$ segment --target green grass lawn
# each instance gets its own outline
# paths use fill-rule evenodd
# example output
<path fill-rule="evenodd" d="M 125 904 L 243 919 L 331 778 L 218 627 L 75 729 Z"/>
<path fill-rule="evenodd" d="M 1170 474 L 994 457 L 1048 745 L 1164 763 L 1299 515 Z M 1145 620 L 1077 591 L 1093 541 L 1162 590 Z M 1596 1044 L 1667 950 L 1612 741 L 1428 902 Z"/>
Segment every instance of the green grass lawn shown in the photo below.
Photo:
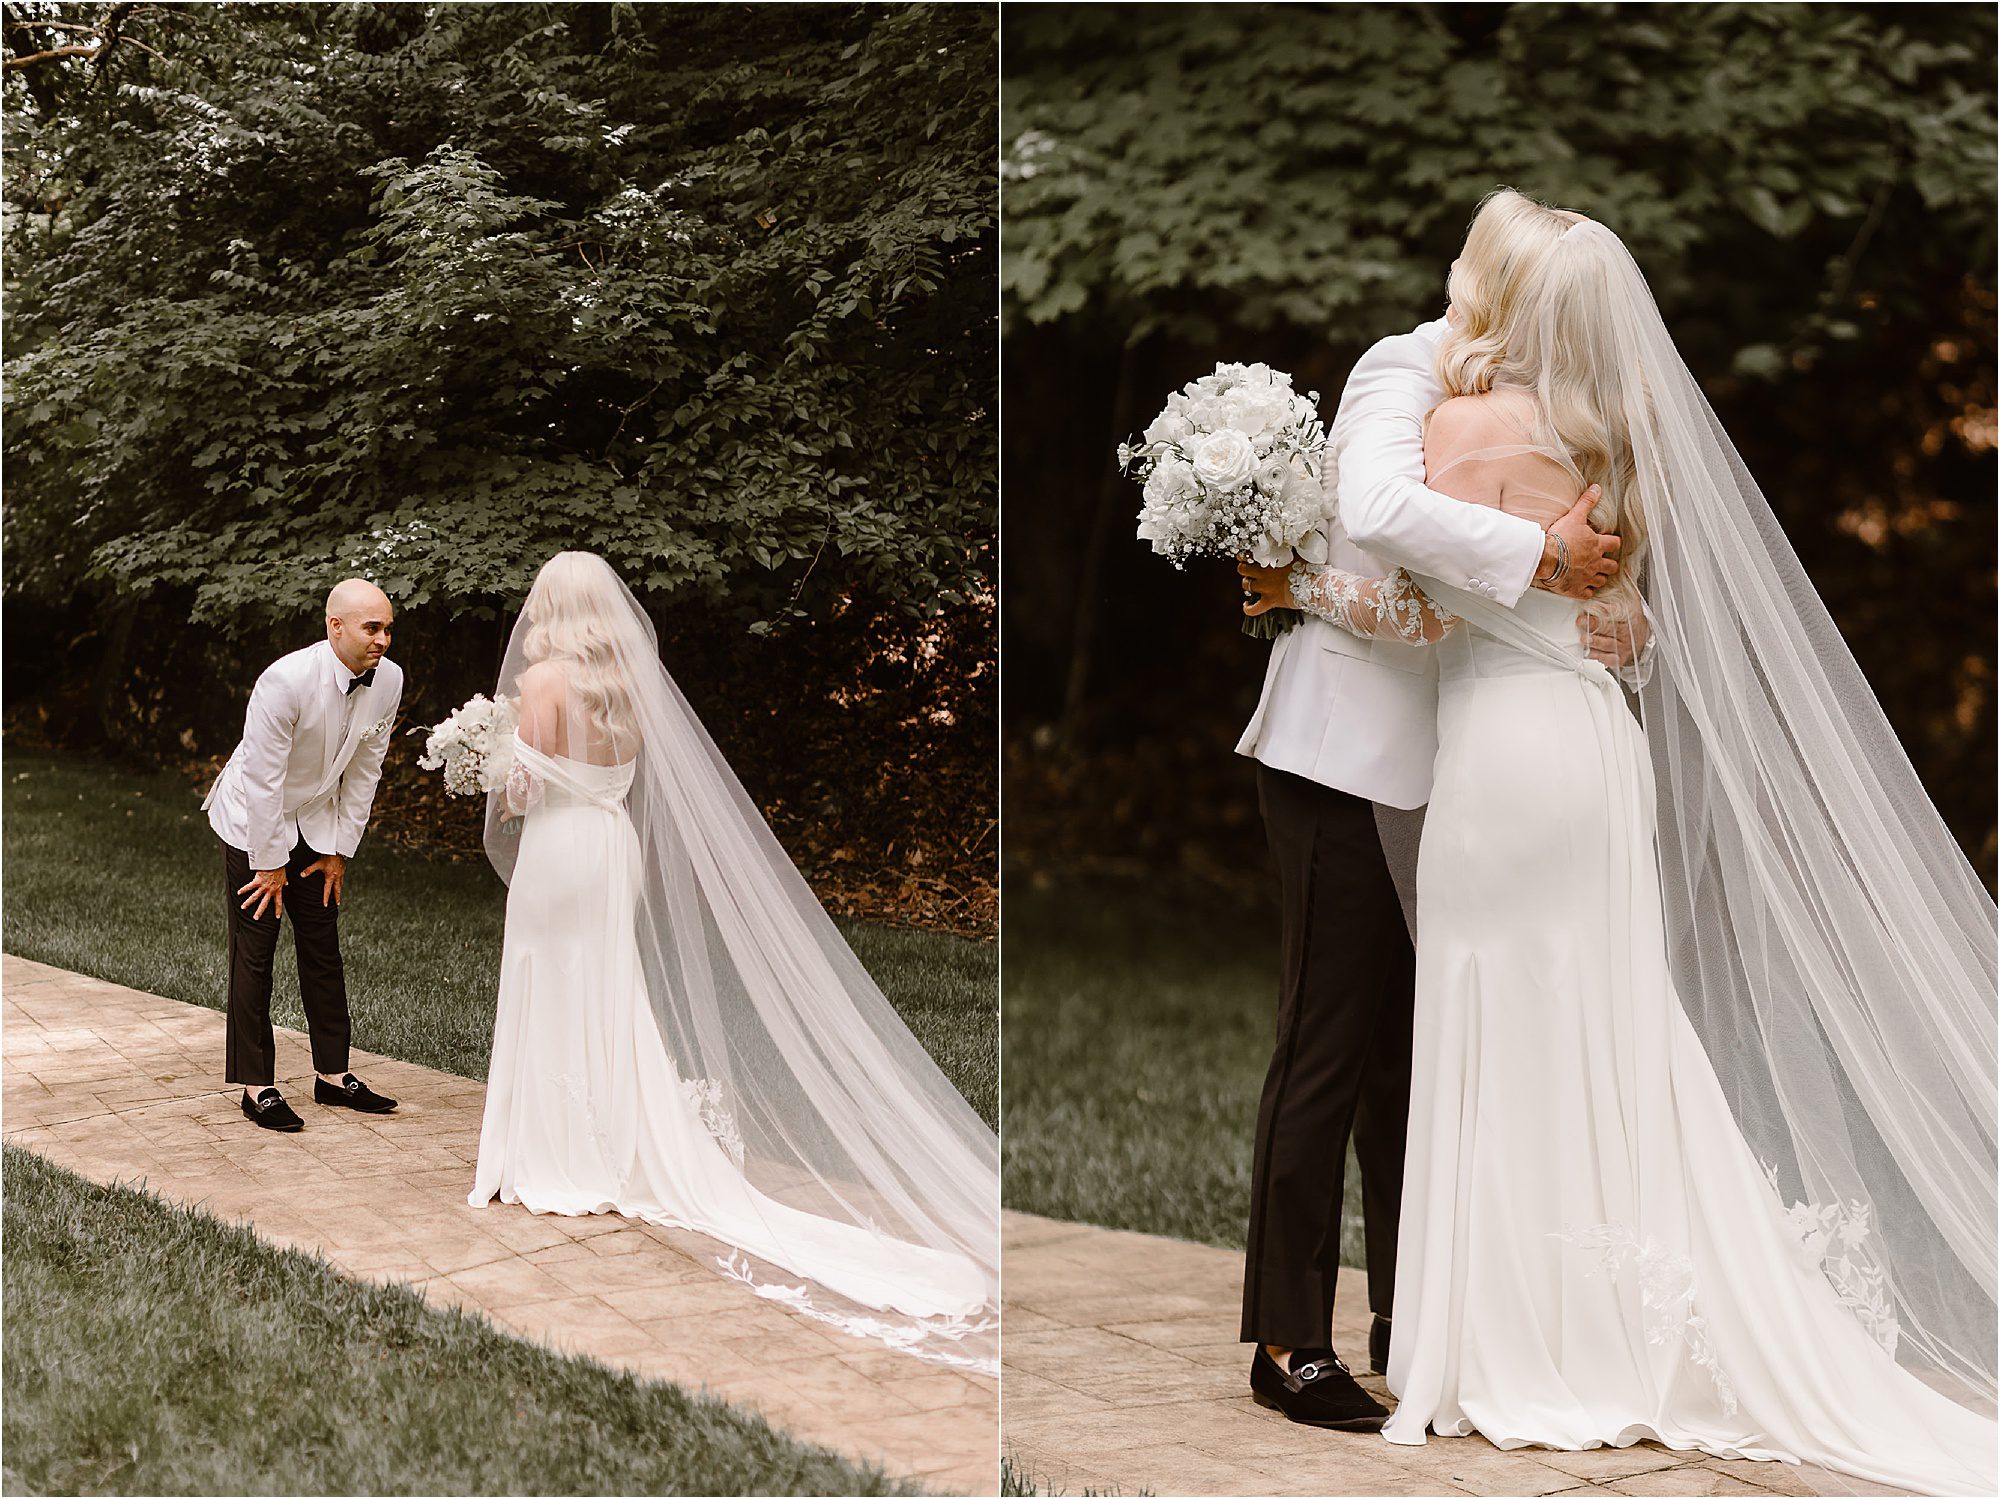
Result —
<path fill-rule="evenodd" d="M 263 1246 L 249 1233 L 129 1190 L 101 1188 L 19 1150 L 5 1154 L 5 1485 L 7 1492 L 912 1493 L 721 1404 L 546 1352 L 400 1290 L 358 1286 L 308 1257 Z M 3 761 L 5 897 L 0 940 L 8 952 L 194 1004 L 225 1005 L 225 913 L 220 851 L 187 782 L 9 752 Z M 341 933 L 357 1046 L 471 1077 L 484 1077 L 490 1045 L 505 889 L 486 864 L 446 864 L 365 844 L 350 869 Z M 997 1119 L 996 949 L 948 936 L 843 923 L 843 932 L 921 1041 L 989 1123 Z M 302 1027 L 289 935 L 281 941 L 273 1018 Z"/>
<path fill-rule="evenodd" d="M 226 999 L 225 910 L 220 848 L 199 809 L 200 793 L 177 774 L 138 775 L 41 756 L 8 752 L 2 761 L 6 890 L 0 940 L 8 952 L 183 1001 L 221 1009 Z M 485 1076 L 493 1022 L 506 888 L 485 862 L 454 864 L 368 843 L 365 838 L 346 881 L 341 940 L 357 1046 L 477 1079 Z M 995 947 L 930 932 L 841 923 L 842 932 L 921 1042 L 989 1124 L 998 1119 Z M 280 940 L 273 1009 L 276 1024 L 303 1028 L 289 931 Z M 218 1050 L 215 1082 L 222 1089 L 222 1058 Z"/>
<path fill-rule="evenodd" d="M 6 1493 L 551 1494 L 889 1494 L 916 1490 L 782 1433 L 721 1401 L 641 1380 L 500 1334 L 481 1318 L 432 1308 L 407 1288 L 363 1285 L 340 1276 L 318 1258 L 265 1245 L 247 1230 L 122 1187 L 100 1187 L 18 1148 L 4 1150 L 4 1482 Z"/>
<path fill-rule="evenodd" d="M 1066 1499 L 1067 1491 L 1059 1487 L 1045 1487 L 1042 1481 L 1017 1465 L 1012 1457 L 1002 1456 L 999 1499 Z M 1123 1491 L 1115 1489 L 1107 1490 L 1085 1487 L 1073 1499 L 1120 1499 Z M 1150 1490 L 1140 1489 L 1134 1499 L 1150 1494 Z"/>
<path fill-rule="evenodd" d="M 1003 1142 L 1004 1201 L 1013 1209 L 1241 1249 L 1245 1242 L 1255 1112 L 1275 1033 L 1278 938 L 1274 903 L 1232 906 L 1115 884 L 1033 892 L 1010 881 L 1003 902 L 1005 1107 Z M 1361 1246 L 1359 1183 L 1350 1157 L 1342 1258 L 1358 1264 Z"/>

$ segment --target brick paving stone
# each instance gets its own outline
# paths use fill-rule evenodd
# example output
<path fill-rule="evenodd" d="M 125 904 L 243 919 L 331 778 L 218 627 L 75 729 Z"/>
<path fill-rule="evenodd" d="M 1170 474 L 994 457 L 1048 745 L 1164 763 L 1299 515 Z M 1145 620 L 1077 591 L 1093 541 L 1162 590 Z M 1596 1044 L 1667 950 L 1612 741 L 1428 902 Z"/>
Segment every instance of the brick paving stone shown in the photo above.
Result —
<path fill-rule="evenodd" d="M 901 1355 L 797 1315 L 715 1272 L 721 1246 L 698 1235 L 613 1217 L 535 1215 L 513 1205 L 467 1205 L 484 1096 L 479 1084 L 394 1059 L 356 1052 L 355 1070 L 401 1103 L 398 1114 L 378 1119 L 312 1105 L 310 1051 L 301 1032 L 278 1031 L 278 1082 L 308 1124 L 299 1136 L 269 1136 L 249 1125 L 221 1081 L 223 1015 L 7 955 L 0 959 L 4 1137 L 98 1183 L 122 1182 L 248 1225 L 270 1242 L 321 1254 L 342 1274 L 417 1288 L 431 1304 L 483 1315 L 504 1331 L 594 1358 L 610 1367 L 718 1393 L 802 1437 L 946 1491 L 993 1494 L 998 1482 L 998 1382 Z"/>
<path fill-rule="evenodd" d="M 1003 1448 L 1023 1477 L 1047 1492 L 1174 1495 L 1629 1494 L 1668 1495 L 1897 1493 L 1808 1466 L 1715 1459 L 1648 1443 L 1580 1452 L 1496 1448 L 1477 1434 L 1402 1448 L 1373 1435 L 1301 1428 L 1254 1404 L 1247 1389 L 1248 1348 L 1238 1342 L 1241 1254 L 1180 1241 L 1010 1213 L 1003 1215 L 1006 1335 L 1003 1347 Z M 1366 1372 L 1369 1319 L 1363 1273 L 1342 1269 L 1334 1331 L 1336 1347 L 1376 1399 L 1394 1405 L 1383 1379 Z"/>
<path fill-rule="evenodd" d="M 1700 1463 L 1692 1463 L 1661 1471 L 1608 1481 L 1604 1486 L 1618 1494 L 1650 1496 L 1763 1495 L 1772 1491 Z"/>

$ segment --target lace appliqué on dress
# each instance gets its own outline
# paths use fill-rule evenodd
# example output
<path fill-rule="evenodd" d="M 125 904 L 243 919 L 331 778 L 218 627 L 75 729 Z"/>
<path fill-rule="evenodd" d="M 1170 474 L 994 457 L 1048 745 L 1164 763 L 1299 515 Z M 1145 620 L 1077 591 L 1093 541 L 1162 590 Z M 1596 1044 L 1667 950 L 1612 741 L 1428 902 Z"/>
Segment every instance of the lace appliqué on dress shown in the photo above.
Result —
<path fill-rule="evenodd" d="M 1457 617 L 1437 604 L 1417 586 L 1407 571 L 1400 568 L 1386 578 L 1375 578 L 1300 561 L 1294 564 L 1288 576 L 1293 605 L 1361 638 L 1394 638 L 1414 643 L 1439 640 L 1457 621 Z"/>
<path fill-rule="evenodd" d="M 622 1182 L 624 1174 L 614 1171 L 612 1136 L 602 1123 L 584 1079 L 572 1072 L 557 1075 L 556 1082 L 580 1115 L 604 1165 Z"/>
<path fill-rule="evenodd" d="M 682 1092 L 695 1109 L 703 1126 L 719 1143 L 739 1169 L 744 1165 L 745 1147 L 732 1114 L 724 1107 L 721 1086 L 716 1079 L 699 1078 L 684 1080 L 681 1084 Z"/>
<path fill-rule="evenodd" d="M 778 1302 L 803 1316 L 929 1362 L 999 1376 L 998 1358 L 980 1358 L 954 1353 L 950 1348 L 933 1346 L 934 1342 L 958 1343 L 967 1338 L 995 1331 L 1000 1326 L 996 1317 L 907 1318 L 895 1321 L 857 1314 L 841 1314 L 814 1305 L 807 1288 L 758 1281 L 746 1256 L 736 1251 L 715 1260 L 725 1275 L 751 1288 L 760 1297 Z"/>
<path fill-rule="evenodd" d="M 1627 1226 L 1605 1223 L 1579 1228 L 1571 1226 L 1552 1236 L 1595 1253 L 1595 1262 L 1586 1275 L 1615 1274 L 1628 1269 L 1636 1271 L 1648 1343 L 1656 1347 L 1677 1341 L 1683 1344 L 1690 1362 L 1707 1373 L 1713 1383 L 1723 1414 L 1734 1415 L 1738 1407 L 1732 1384 L 1720 1368 L 1708 1336 L 1705 1318 L 1695 1310 L 1696 1280 L 1691 1262 L 1686 1256 L 1674 1254 L 1650 1236 L 1642 1241 Z"/>
<path fill-rule="evenodd" d="M 1873 1228 L 1869 1205 L 1859 1202 L 1820 1204 L 1799 1201 L 1788 1206 L 1774 1165 L 1764 1163 L 1765 1175 L 1802 1262 L 1823 1272 L 1840 1301 L 1892 1358 L 1900 1337 L 1900 1327 L 1888 1295 L 1883 1272 L 1872 1264 L 1862 1246 Z"/>

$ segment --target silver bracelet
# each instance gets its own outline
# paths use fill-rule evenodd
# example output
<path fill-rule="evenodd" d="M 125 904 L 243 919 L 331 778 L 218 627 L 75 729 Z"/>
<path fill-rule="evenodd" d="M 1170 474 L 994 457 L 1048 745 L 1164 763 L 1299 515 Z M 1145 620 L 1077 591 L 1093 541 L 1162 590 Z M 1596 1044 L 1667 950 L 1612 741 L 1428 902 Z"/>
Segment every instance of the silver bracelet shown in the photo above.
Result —
<path fill-rule="evenodd" d="M 1569 550 L 1565 537 L 1551 530 L 1545 533 L 1556 543 L 1557 554 L 1554 570 L 1548 577 L 1534 579 L 1539 584 L 1552 585 L 1560 581 L 1566 574 L 1569 569 Z"/>

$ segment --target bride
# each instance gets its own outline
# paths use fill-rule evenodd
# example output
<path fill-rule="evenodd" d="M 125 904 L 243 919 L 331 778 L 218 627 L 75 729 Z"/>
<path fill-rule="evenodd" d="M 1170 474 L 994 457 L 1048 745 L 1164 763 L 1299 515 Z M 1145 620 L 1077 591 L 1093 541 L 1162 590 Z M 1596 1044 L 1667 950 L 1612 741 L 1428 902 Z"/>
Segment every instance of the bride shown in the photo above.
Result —
<path fill-rule="evenodd" d="M 1501 191 L 1482 205 L 1455 268 L 1425 461 L 1432 489 L 1548 522 L 1588 483 L 1603 486 L 1597 523 L 1625 537 L 1625 572 L 1591 607 L 1629 619 L 1644 594 L 1657 656 L 1635 720 L 1616 681 L 1579 647 L 1571 603 L 1532 592 L 1512 611 L 1427 577 L 1249 569 L 1257 611 L 1293 603 L 1365 638 L 1437 641 L 1441 679 L 1436 777 L 1418 862 L 1414 1068 L 1388 1381 L 1401 1402 L 1383 1431 L 1392 1443 L 1480 1431 L 1497 1445 L 1574 1449 L 1646 1439 L 1726 1457 L 1803 1461 L 1927 1493 L 1995 1493 L 1996 1108 L 1994 906 L 1931 806 L 1844 644 L 1674 346 L 1635 262 L 1602 224 Z"/>
<path fill-rule="evenodd" d="M 538 1213 L 614 1213 L 695 1231 L 719 1242 L 721 1271 L 815 1318 L 931 1360 L 990 1371 L 997 1365 L 998 1180 L 996 1139 L 914 1039 L 823 912 L 662 666 L 652 625 L 610 565 L 592 553 L 563 552 L 540 569 L 510 640 L 496 694 L 518 701 L 518 725 L 505 789 L 489 795 L 486 846 L 508 889 L 497 1012 L 472 1203 L 517 1202 Z"/>

